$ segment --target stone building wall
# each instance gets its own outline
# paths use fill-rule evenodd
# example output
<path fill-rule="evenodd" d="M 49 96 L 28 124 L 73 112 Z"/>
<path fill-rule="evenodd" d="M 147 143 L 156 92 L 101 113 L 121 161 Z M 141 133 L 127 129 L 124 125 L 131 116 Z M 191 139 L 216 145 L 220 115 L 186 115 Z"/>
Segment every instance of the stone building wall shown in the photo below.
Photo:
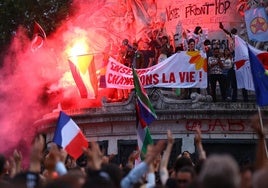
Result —
<path fill-rule="evenodd" d="M 187 150 L 195 154 L 195 147 L 194 143 L 195 129 L 198 126 L 201 130 L 205 148 L 213 150 L 219 146 L 219 150 L 228 151 L 228 146 L 234 152 L 240 152 L 240 155 L 254 155 L 254 147 L 257 138 L 251 128 L 250 117 L 258 111 L 253 97 L 250 102 L 238 102 L 234 103 L 228 102 L 220 102 L 214 103 L 201 101 L 194 103 L 190 100 L 178 100 L 165 92 L 158 90 L 149 96 L 158 117 L 149 127 L 153 140 L 166 139 L 167 130 L 171 130 L 179 148 L 174 148 L 173 157 L 177 155 L 182 151 Z M 103 100 L 103 108 L 77 109 L 66 111 L 79 126 L 89 141 L 96 141 L 103 143 L 108 155 L 113 154 L 117 155 L 122 158 L 136 148 L 136 141 L 134 98 L 132 94 L 128 100 L 124 102 L 108 103 Z M 58 112 L 54 112 L 46 115 L 35 124 L 40 131 L 46 132 L 48 141 L 52 140 L 58 116 Z M 268 108 L 261 109 L 263 113 L 263 122 L 265 126 L 268 122 L 267 115 Z M 119 147 L 123 147 L 123 154 Z M 249 148 L 246 152 L 245 146 Z M 243 151 L 239 151 L 240 147 Z"/>

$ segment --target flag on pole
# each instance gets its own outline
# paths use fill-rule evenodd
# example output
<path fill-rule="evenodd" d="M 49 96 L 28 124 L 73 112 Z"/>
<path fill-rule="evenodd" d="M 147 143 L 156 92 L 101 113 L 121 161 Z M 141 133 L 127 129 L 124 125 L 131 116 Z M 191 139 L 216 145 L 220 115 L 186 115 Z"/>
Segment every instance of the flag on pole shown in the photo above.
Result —
<path fill-rule="evenodd" d="M 268 76 L 265 72 L 264 66 L 263 65 L 258 58 L 252 51 L 250 48 L 251 47 L 248 47 L 249 59 L 250 62 L 252 75 L 254 84 L 256 97 L 256 101 L 259 106 L 264 106 L 268 105 Z"/>
<path fill-rule="evenodd" d="M 76 159 L 82 155 L 83 151 L 83 147 L 87 148 L 88 146 L 88 142 L 86 138 L 78 126 L 68 115 L 61 111 L 58 120 L 56 128 L 54 135 L 53 142 L 60 146 L 71 156 L 75 159 Z"/>
<path fill-rule="evenodd" d="M 136 111 L 136 127 L 137 135 L 138 145 L 141 155 L 140 155 L 142 160 L 147 151 L 147 146 L 151 144 L 153 144 L 153 142 L 148 126 L 150 124 L 157 118 L 156 114 L 150 101 L 144 88 L 143 88 L 137 73 L 135 69 L 133 67 L 132 69 L 133 73 L 134 89 L 135 87 L 136 97 L 136 101 L 135 105 Z"/>
<path fill-rule="evenodd" d="M 235 38 L 235 53 L 234 60 L 236 76 L 237 84 L 237 88 L 240 89 L 245 88 L 243 89 L 255 91 L 254 90 L 254 86 L 251 73 L 249 59 L 248 55 L 247 44 L 243 39 L 236 35 Z"/>
<path fill-rule="evenodd" d="M 94 60 L 94 56 L 92 55 L 87 54 L 85 55 L 81 55 L 73 56 L 69 58 L 69 65 L 75 82 L 78 88 L 81 98 L 95 99 L 97 97 L 98 91 L 98 83 L 95 66 Z"/>
<path fill-rule="evenodd" d="M 36 51 L 38 49 L 43 46 L 44 41 L 46 38 L 46 34 L 42 27 L 36 22 L 34 22 L 34 27 L 33 36 L 31 44 L 31 49 L 32 51 Z"/>
<path fill-rule="evenodd" d="M 257 8 L 250 9 L 246 11 L 245 12 L 245 19 L 248 36 L 250 40 L 259 41 L 263 42 L 268 41 L 268 19 L 265 8 L 263 7 L 259 7 Z"/>
<path fill-rule="evenodd" d="M 268 69 L 268 52 L 262 51 L 250 45 L 238 36 L 235 36 L 235 56 L 234 58 L 236 71 L 237 85 L 238 88 L 245 88 L 245 89 L 254 91 L 255 90 L 253 81 L 252 74 L 250 67 L 249 56 L 248 49 L 248 45 L 251 50 L 251 51 L 259 60 L 267 71 Z"/>

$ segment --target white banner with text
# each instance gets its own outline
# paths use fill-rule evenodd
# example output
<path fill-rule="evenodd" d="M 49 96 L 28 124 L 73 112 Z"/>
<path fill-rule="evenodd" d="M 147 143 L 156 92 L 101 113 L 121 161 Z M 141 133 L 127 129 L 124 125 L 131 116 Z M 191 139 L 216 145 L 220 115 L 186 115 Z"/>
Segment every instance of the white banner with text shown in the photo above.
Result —
<path fill-rule="evenodd" d="M 176 53 L 162 62 L 158 64 L 148 68 L 144 69 L 137 69 L 137 72 L 140 78 L 140 80 L 144 88 L 158 87 L 169 88 L 207 88 L 207 60 L 204 53 L 203 54 L 198 51 L 189 52 L 185 51 L 181 51 L 183 52 Z M 134 88 L 133 81 L 132 69 L 118 62 L 114 59 L 110 57 L 108 63 L 105 77 L 106 83 L 106 88 L 130 89 Z"/>

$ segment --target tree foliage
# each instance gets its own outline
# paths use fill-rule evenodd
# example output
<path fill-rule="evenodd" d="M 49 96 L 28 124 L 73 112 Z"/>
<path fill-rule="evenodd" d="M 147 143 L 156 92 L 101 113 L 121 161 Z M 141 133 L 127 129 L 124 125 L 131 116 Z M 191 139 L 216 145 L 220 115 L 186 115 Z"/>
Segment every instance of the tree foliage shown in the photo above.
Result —
<path fill-rule="evenodd" d="M 70 6 L 73 0 L 1 0 L 0 3 L 0 50 L 4 52 L 4 50 L 10 42 L 12 38 L 12 36 L 16 34 L 16 31 L 19 26 L 23 26 L 26 30 L 29 37 L 32 36 L 34 21 L 38 22 L 42 26 L 46 33 L 48 35 L 55 30 L 60 23 L 69 16 L 70 10 Z"/>

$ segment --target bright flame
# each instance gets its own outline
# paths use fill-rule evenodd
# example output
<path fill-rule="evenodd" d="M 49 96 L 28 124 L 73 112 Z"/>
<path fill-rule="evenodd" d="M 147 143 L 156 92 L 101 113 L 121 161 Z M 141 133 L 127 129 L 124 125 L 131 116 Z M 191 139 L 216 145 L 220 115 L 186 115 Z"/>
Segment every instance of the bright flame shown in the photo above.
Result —
<path fill-rule="evenodd" d="M 80 37 L 82 38 L 78 38 L 74 39 L 67 49 L 67 53 L 70 58 L 71 55 L 71 57 L 75 56 L 84 55 L 89 53 L 89 48 L 88 43 L 86 37 Z"/>

